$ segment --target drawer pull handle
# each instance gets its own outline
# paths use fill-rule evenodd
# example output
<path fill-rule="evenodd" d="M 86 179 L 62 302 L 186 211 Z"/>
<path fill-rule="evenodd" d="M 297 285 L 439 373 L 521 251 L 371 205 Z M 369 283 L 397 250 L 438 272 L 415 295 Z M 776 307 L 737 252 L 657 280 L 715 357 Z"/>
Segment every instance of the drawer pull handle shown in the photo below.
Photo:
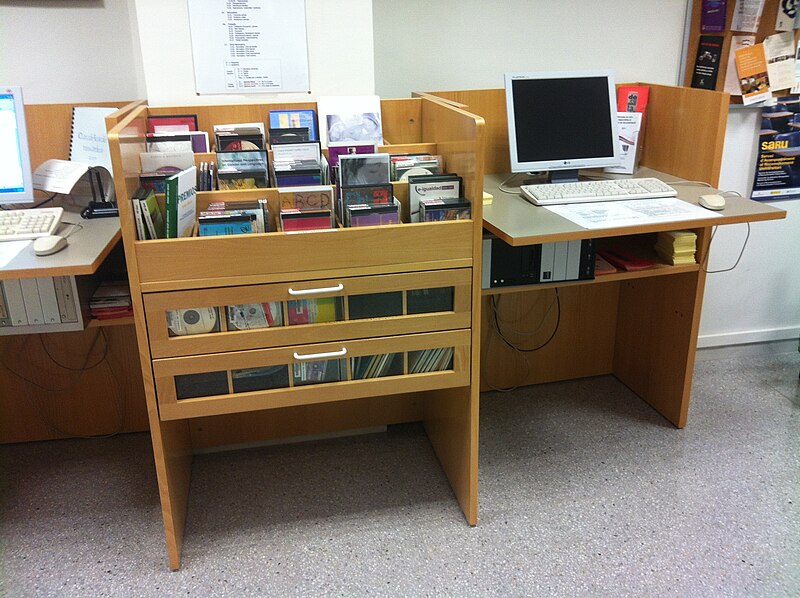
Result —
<path fill-rule="evenodd" d="M 294 358 L 297 360 L 315 360 L 333 357 L 339 357 L 343 356 L 347 354 L 347 350 L 344 346 L 341 350 L 337 351 L 321 353 L 313 354 L 301 355 L 296 352 L 293 353 Z"/>
<path fill-rule="evenodd" d="M 337 286 L 331 287 L 320 288 L 300 290 L 295 290 L 291 288 L 288 289 L 288 293 L 293 296 L 299 296 L 313 294 L 325 293 L 341 291 L 344 289 L 344 285 L 340 282 Z"/>

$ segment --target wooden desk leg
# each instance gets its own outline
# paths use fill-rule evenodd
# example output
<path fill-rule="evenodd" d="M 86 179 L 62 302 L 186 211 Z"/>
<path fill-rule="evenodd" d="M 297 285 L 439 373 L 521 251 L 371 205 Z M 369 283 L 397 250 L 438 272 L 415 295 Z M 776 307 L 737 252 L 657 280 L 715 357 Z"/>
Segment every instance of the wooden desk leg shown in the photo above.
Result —
<path fill-rule="evenodd" d="M 680 429 L 686 425 L 694 364 L 705 275 L 702 271 L 682 274 L 636 279 L 621 283 L 613 371 L 619 379 Z"/>
<path fill-rule="evenodd" d="M 479 396 L 477 388 L 464 387 L 429 392 L 423 399 L 423 419 L 426 431 L 437 456 L 468 522 L 472 526 L 477 525 L 478 455 L 478 430 Z"/>
<path fill-rule="evenodd" d="M 170 569 L 175 570 L 179 569 L 186 517 L 192 457 L 191 440 L 188 422 L 183 420 L 164 422 L 159 421 L 156 413 L 155 420 L 151 417 L 151 434 L 161 503 L 168 557 Z"/>

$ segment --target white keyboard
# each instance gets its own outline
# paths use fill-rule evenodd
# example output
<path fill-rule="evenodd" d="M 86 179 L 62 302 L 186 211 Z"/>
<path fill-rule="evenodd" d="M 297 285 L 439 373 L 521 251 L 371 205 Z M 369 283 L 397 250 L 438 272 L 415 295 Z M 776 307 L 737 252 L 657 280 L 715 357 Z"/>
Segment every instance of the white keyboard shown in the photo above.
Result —
<path fill-rule="evenodd" d="M 64 208 L 58 207 L 39 208 L 14 210 L 0 210 L 0 241 L 23 240 L 33 239 L 54 234 L 61 220 Z"/>
<path fill-rule="evenodd" d="M 520 187 L 523 197 L 535 205 L 550 205 L 591 202 L 600 202 L 618 200 L 645 199 L 667 197 L 674 197 L 678 194 L 675 189 L 658 179 L 654 178 L 632 178 L 628 179 L 609 179 L 573 182 L 524 185 Z"/>

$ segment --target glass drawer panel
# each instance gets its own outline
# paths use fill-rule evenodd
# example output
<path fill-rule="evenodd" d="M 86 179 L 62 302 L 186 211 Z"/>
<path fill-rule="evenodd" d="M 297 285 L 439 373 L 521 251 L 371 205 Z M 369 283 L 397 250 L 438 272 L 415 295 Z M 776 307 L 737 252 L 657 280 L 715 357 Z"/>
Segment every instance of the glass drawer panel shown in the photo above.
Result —
<path fill-rule="evenodd" d="M 175 375 L 175 387 L 177 400 L 217 395 L 229 394 L 227 371 L 216 371 L 214 372 L 208 372 L 192 374 Z"/>
<path fill-rule="evenodd" d="M 317 384 L 342 381 L 347 379 L 346 359 L 332 359 L 331 360 L 305 361 L 293 364 L 293 386 Z"/>
<path fill-rule="evenodd" d="M 408 353 L 408 373 L 411 374 L 441 371 L 453 369 L 453 361 L 454 347 L 443 347 L 441 348 L 428 349 L 420 351 L 412 351 Z"/>
<path fill-rule="evenodd" d="M 239 369 L 231 371 L 232 383 L 234 393 L 255 391 L 289 387 L 288 365 L 277 365 L 253 368 Z"/>
<path fill-rule="evenodd" d="M 274 301 L 270 302 L 232 305 L 226 306 L 227 320 L 227 326 L 229 331 L 269 328 L 283 326 L 282 302 Z"/>
<path fill-rule="evenodd" d="M 342 297 L 328 297 L 326 298 L 292 300 L 287 302 L 287 316 L 289 325 L 298 325 L 340 321 L 344 320 L 344 316 L 343 301 Z"/>
<path fill-rule="evenodd" d="M 449 311 L 453 311 L 454 307 L 454 287 L 443 287 L 437 288 L 416 289 L 407 291 L 407 314 L 416 314 Z"/>
<path fill-rule="evenodd" d="M 374 355 L 357 357 L 351 358 L 351 379 L 355 380 L 399 375 L 403 375 L 403 353 L 390 353 L 392 354 Z"/>
<path fill-rule="evenodd" d="M 350 296 L 348 300 L 349 312 L 349 319 L 353 320 L 380 317 L 397 316 L 403 315 L 403 294 L 401 290 L 395 292 L 375 293 L 356 295 Z"/>
<path fill-rule="evenodd" d="M 168 310 L 166 316 L 169 337 L 220 332 L 219 312 L 217 307 L 204 307 L 202 308 L 191 308 Z"/>

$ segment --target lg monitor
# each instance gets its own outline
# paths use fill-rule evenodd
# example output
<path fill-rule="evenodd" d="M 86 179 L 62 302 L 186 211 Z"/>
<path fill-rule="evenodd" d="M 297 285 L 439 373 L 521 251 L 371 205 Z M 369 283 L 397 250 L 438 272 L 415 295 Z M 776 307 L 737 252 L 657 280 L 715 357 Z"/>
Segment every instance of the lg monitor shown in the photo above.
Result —
<path fill-rule="evenodd" d="M 606 71 L 582 71 L 578 72 L 550 72 L 506 73 L 505 82 L 511 169 L 515 173 L 548 171 L 550 182 L 577 180 L 578 170 L 584 168 L 619 166 L 621 157 L 617 129 L 616 91 L 613 73 Z"/>
<path fill-rule="evenodd" d="M 0 204 L 29 203 L 33 201 L 33 188 L 25 117 L 21 87 L 0 86 Z"/>

